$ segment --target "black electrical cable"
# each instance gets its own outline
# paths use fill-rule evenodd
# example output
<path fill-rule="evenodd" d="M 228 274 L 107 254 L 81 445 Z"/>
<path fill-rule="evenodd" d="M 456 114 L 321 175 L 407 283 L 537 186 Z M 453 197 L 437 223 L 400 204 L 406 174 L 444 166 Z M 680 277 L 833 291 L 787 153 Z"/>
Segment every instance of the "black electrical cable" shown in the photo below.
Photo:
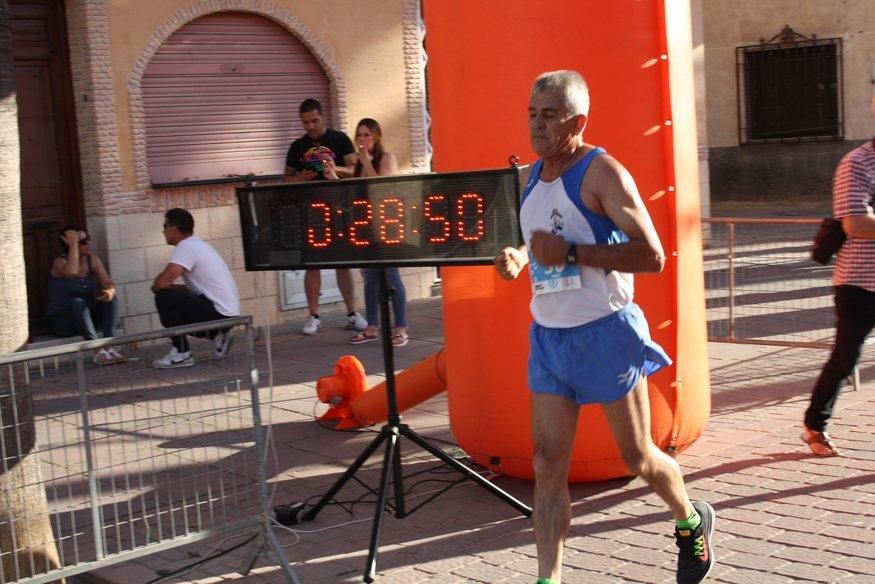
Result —
<path fill-rule="evenodd" d="M 154 584 L 178 574 L 186 571 L 212 560 L 223 556 L 237 549 L 254 540 L 258 536 L 258 532 L 242 542 L 220 552 L 209 556 L 183 567 L 158 577 L 145 583 L 146 584 Z"/>

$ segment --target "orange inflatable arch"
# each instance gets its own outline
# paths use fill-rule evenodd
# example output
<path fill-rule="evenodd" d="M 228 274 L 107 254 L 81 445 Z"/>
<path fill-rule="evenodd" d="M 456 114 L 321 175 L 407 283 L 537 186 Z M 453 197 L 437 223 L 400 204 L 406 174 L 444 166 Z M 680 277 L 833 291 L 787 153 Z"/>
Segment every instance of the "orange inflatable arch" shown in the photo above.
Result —
<path fill-rule="evenodd" d="M 689 10 L 686 0 L 619 0 L 613 3 L 573 0 L 551 2 L 552 12 L 523 19 L 532 4 L 521 0 L 475 3 L 458 0 L 425 1 L 429 91 L 435 171 L 450 171 L 497 167 L 506 164 L 509 153 L 533 160 L 528 144 L 526 114 L 532 80 L 543 71 L 562 68 L 578 69 L 587 77 L 593 95 L 586 141 L 604 146 L 632 171 L 669 257 L 663 274 L 636 278 L 636 299 L 646 312 L 653 336 L 676 361 L 649 379 L 653 439 L 665 451 L 680 451 L 701 435 L 711 406 L 707 363 Z M 521 478 L 533 478 L 526 366 L 528 343 L 530 284 L 526 273 L 513 283 L 500 280 L 491 267 L 442 269 L 446 349 L 396 377 L 399 412 L 448 389 L 451 427 L 460 446 L 479 463 L 497 472 Z M 338 429 L 375 423 L 386 419 L 386 397 L 383 383 L 365 392 L 365 370 L 354 356 L 341 357 L 332 375 L 318 380 L 319 399 L 331 406 L 324 419 L 340 419 Z M 575 482 L 614 478 L 628 474 L 599 406 L 582 407 L 568 480 Z"/>
<path fill-rule="evenodd" d="M 423 5 L 434 170 L 439 172 L 504 167 L 510 154 L 518 154 L 523 164 L 535 160 L 527 139 L 527 105 L 533 79 L 543 71 L 567 68 L 579 70 L 589 82 L 592 103 L 585 140 L 603 146 L 632 172 L 659 233 L 668 258 L 663 274 L 636 277 L 636 299 L 647 315 L 653 336 L 676 362 L 649 379 L 653 439 L 667 451 L 680 451 L 700 436 L 711 408 L 705 322 L 689 3 L 685 0 L 556 0 L 545 7 L 523 0 L 472 2 L 460 0 L 425 0 Z M 442 269 L 450 425 L 458 442 L 478 463 L 510 476 L 531 478 L 533 449 L 530 437 L 529 392 L 526 383 L 530 292 L 527 274 L 513 282 L 501 281 L 490 267 Z M 582 407 L 570 476 L 571 481 L 598 480 L 628 475 L 599 406 Z"/>

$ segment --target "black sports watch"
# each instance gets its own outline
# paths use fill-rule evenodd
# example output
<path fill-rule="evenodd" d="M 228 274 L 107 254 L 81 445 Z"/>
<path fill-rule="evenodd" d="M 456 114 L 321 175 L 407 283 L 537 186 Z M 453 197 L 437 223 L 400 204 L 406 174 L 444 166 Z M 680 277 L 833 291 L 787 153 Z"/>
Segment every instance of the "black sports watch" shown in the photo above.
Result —
<path fill-rule="evenodd" d="M 578 260 L 577 247 L 576 243 L 572 242 L 569 246 L 566 257 L 566 265 L 577 265 Z"/>

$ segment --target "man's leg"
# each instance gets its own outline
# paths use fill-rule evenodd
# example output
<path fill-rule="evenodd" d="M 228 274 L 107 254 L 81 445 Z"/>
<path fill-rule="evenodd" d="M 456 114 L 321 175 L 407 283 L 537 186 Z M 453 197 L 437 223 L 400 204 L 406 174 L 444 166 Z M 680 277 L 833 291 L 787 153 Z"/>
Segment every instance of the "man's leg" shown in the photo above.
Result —
<path fill-rule="evenodd" d="M 805 414 L 805 424 L 808 429 L 818 432 L 825 431 L 841 387 L 854 368 L 859 359 L 863 343 L 875 324 L 875 293 L 853 286 L 838 286 L 835 295 L 836 317 L 836 335 L 835 342 L 830 358 L 824 366 L 812 392 L 809 406 Z"/>
<path fill-rule="evenodd" d="M 675 460 L 657 448 L 651 438 L 650 413 L 647 380 L 643 376 L 633 390 L 619 400 L 602 406 L 615 439 L 620 449 L 621 455 L 630 472 L 642 478 L 671 508 L 676 520 L 686 520 L 691 514 L 693 508 L 687 494 L 680 468 Z"/>
<path fill-rule="evenodd" d="M 361 331 L 368 329 L 368 321 L 361 316 L 355 309 L 355 298 L 352 273 L 350 269 L 336 269 L 336 279 L 347 309 L 347 319 L 346 328 Z"/>
<path fill-rule="evenodd" d="M 310 269 L 305 272 L 304 284 L 306 297 L 309 310 L 311 315 L 318 315 L 319 311 L 319 299 L 321 287 L 321 272 L 317 269 Z"/>
<path fill-rule="evenodd" d="M 630 471 L 645 480 L 670 507 L 675 517 L 675 536 L 678 549 L 677 582 L 681 584 L 698 584 L 707 576 L 713 564 L 711 541 L 715 520 L 713 508 L 705 502 L 696 502 L 694 507 L 688 497 L 679 465 L 670 457 L 658 449 L 652 440 L 650 430 L 650 412 L 646 378 L 642 377 L 633 390 L 621 399 L 602 406 L 623 458 Z"/>
<path fill-rule="evenodd" d="M 336 279 L 344 301 L 348 314 L 355 312 L 355 299 L 353 282 L 353 278 L 350 269 L 336 269 Z"/>
<path fill-rule="evenodd" d="M 184 325 L 210 321 L 225 318 L 216 311 L 214 305 L 205 297 L 201 295 L 196 295 L 185 289 L 179 288 L 173 288 L 158 291 L 155 295 L 155 300 L 162 326 L 167 328 Z M 180 335 L 172 338 L 173 344 L 180 353 L 189 352 L 189 345 L 186 335 Z"/>
<path fill-rule="evenodd" d="M 190 292 L 176 288 L 161 290 L 155 293 L 155 302 L 161 324 L 166 328 L 184 325 L 189 323 L 186 315 L 185 306 L 188 302 L 187 296 L 193 296 Z M 185 335 L 171 337 L 171 342 L 178 352 L 183 353 L 189 351 L 189 346 L 188 341 Z"/>
<path fill-rule="evenodd" d="M 532 434 L 535 448 L 533 463 L 535 478 L 533 519 L 538 559 L 538 577 L 560 582 L 564 542 L 570 526 L 570 496 L 568 488 L 568 474 L 579 409 L 576 403 L 569 399 L 556 395 L 544 393 L 531 393 Z"/>

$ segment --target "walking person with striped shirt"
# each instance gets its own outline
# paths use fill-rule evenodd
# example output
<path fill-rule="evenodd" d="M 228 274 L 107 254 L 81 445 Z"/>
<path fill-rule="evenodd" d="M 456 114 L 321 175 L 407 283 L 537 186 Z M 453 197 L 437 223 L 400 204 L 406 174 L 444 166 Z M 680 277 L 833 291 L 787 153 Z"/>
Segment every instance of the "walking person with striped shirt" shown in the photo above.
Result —
<path fill-rule="evenodd" d="M 875 140 L 871 140 L 848 153 L 837 166 L 833 181 L 833 218 L 840 220 L 847 238 L 837 256 L 833 280 L 835 288 L 836 332 L 833 350 L 813 389 L 809 406 L 804 417 L 805 428 L 801 438 L 816 456 L 835 456 L 840 454 L 827 431 L 827 424 L 832 415 L 839 391 L 843 383 L 852 373 L 860 357 L 863 344 L 875 325 L 875 210 Z M 872 97 L 872 110 L 875 115 L 875 96 Z"/>

